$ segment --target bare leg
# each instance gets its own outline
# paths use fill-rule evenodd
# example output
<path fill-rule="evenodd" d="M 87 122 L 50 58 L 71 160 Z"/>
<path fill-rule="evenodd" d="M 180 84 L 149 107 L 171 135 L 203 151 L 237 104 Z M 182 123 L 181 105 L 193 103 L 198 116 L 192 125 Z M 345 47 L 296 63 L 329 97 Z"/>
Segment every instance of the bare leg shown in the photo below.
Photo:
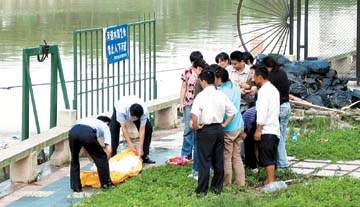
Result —
<path fill-rule="evenodd" d="M 275 173 L 275 165 L 270 165 L 266 167 L 266 171 L 267 177 L 265 181 L 264 182 L 265 185 L 273 182 L 276 180 Z"/>

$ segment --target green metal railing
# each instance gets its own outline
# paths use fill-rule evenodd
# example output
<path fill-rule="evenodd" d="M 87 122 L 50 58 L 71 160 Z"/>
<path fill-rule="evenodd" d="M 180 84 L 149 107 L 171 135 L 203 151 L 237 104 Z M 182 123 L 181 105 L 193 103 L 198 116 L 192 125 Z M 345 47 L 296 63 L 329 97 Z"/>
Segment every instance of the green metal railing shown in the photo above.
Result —
<path fill-rule="evenodd" d="M 74 89 L 73 109 L 77 110 L 79 118 L 97 114 L 112 110 L 113 104 L 123 96 L 130 95 L 135 95 L 140 97 L 145 101 L 153 99 L 157 97 L 156 74 L 156 32 L 156 23 L 155 18 L 150 19 L 150 17 L 137 22 L 128 24 L 128 44 L 129 58 L 114 64 L 107 64 L 104 53 L 104 32 L 103 28 L 98 28 L 75 30 L 73 33 Z"/>
<path fill-rule="evenodd" d="M 23 49 L 23 61 L 22 90 L 22 127 L 21 136 L 22 140 L 29 138 L 29 106 L 30 102 L 29 97 L 30 94 L 37 132 L 40 133 L 40 128 L 33 87 L 30 74 L 30 57 L 35 56 L 41 56 L 51 54 L 51 66 L 50 101 L 50 128 L 55 127 L 57 120 L 57 91 L 58 78 L 59 76 L 63 95 L 64 101 L 66 109 L 70 108 L 65 82 L 58 46 L 56 45 L 45 46 L 48 48 L 44 51 L 45 45 L 37 48 L 29 48 Z"/>

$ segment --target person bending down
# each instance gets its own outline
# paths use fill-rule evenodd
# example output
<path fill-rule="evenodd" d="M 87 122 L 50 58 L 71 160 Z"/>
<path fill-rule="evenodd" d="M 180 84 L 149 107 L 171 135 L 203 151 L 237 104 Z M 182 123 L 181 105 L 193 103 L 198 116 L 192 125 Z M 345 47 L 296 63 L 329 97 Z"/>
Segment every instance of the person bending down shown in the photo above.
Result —
<path fill-rule="evenodd" d="M 111 156 L 111 137 L 108 125 L 111 120 L 107 117 L 103 116 L 99 116 L 98 119 L 94 118 L 86 118 L 78 120 L 73 127 L 69 130 L 69 144 L 71 153 L 70 176 L 70 183 L 71 189 L 75 192 L 82 192 L 82 187 L 80 179 L 80 169 L 79 154 L 82 147 L 84 147 L 87 153 L 94 162 L 97 168 L 100 181 L 102 188 L 107 188 L 113 185 L 110 179 L 109 167 L 108 160 Z M 104 149 L 101 145 L 102 141 L 105 144 Z"/>
<path fill-rule="evenodd" d="M 127 142 L 129 149 L 133 150 L 137 155 L 141 157 L 144 163 L 151 164 L 156 163 L 148 157 L 152 135 L 153 129 L 151 124 L 148 118 L 148 112 L 144 102 L 136 96 L 123 96 L 117 103 L 114 108 L 113 114 L 111 118 L 110 126 L 112 145 L 112 156 L 116 155 L 119 142 L 120 127 Z M 134 123 L 139 132 L 139 137 L 140 139 L 138 147 L 135 147 L 129 135 L 128 129 L 131 122 Z"/>

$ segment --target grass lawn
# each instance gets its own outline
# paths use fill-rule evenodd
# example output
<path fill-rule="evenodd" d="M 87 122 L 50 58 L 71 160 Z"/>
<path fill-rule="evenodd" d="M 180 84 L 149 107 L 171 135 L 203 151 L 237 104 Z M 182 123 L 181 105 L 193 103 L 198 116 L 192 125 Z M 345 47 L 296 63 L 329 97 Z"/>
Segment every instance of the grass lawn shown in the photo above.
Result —
<path fill-rule="evenodd" d="M 182 206 L 194 206 L 198 207 L 207 206 L 289 206 L 355 206 L 360 205 L 360 181 L 349 177 L 342 178 L 336 177 L 334 178 L 320 179 L 303 178 L 286 171 L 278 173 L 278 177 L 282 179 L 297 179 L 298 183 L 293 184 L 286 190 L 273 194 L 256 191 L 253 187 L 263 179 L 264 174 L 262 171 L 257 178 L 247 171 L 247 187 L 241 188 L 224 189 L 223 193 L 219 196 L 209 193 L 206 197 L 198 198 L 194 195 L 188 196 L 189 192 L 193 191 L 196 186 L 196 182 L 192 179 L 186 177 L 190 170 L 189 166 L 184 167 L 162 166 L 145 170 L 137 177 L 131 179 L 113 189 L 99 192 L 83 201 L 79 206 Z"/>
<path fill-rule="evenodd" d="M 346 120 L 354 127 L 350 129 L 344 128 L 338 124 L 338 121 L 327 118 L 314 118 L 312 119 L 307 119 L 300 121 L 290 123 L 287 143 L 287 149 L 288 155 L 293 155 L 300 159 L 317 159 L 337 161 L 342 160 L 353 160 L 360 159 L 360 124 L 351 120 Z M 296 143 L 292 143 L 290 138 L 295 129 L 300 129 L 300 135 Z"/>
<path fill-rule="evenodd" d="M 273 194 L 269 193 L 265 193 L 255 190 L 255 186 L 265 179 L 265 174 L 262 169 L 259 174 L 252 174 L 250 171 L 246 172 L 246 180 L 247 186 L 240 188 L 235 187 L 224 189 L 222 194 L 218 196 L 211 193 L 202 198 L 198 198 L 193 194 L 189 197 L 189 193 L 194 191 L 197 183 L 192 179 L 186 177 L 190 171 L 190 166 L 181 167 L 167 166 L 161 166 L 145 170 L 137 177 L 131 179 L 113 189 L 104 191 L 100 191 L 91 197 L 84 200 L 79 206 L 190 206 L 202 207 L 203 206 L 262 206 L 317 206 L 360 206 L 360 180 L 349 177 L 318 178 L 298 176 L 290 171 L 277 171 L 277 177 L 281 180 L 294 180 L 293 184 L 287 189 Z M 338 121 L 327 118 L 314 118 L 290 123 L 288 132 L 290 136 L 296 130 L 300 130 L 300 135 L 296 143 L 292 143 L 288 136 L 287 149 L 289 155 L 294 155 L 300 159 L 320 159 L 336 161 L 341 160 L 351 160 L 360 159 L 360 124 L 352 120 L 346 120 L 354 127 L 350 129 L 346 129 L 341 126 Z"/>

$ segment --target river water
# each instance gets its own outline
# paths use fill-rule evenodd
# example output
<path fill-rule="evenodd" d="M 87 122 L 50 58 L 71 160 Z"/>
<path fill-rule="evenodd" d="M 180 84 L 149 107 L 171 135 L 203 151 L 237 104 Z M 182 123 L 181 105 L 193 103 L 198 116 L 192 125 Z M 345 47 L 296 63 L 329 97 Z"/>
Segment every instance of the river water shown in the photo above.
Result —
<path fill-rule="evenodd" d="M 44 39 L 50 44 L 55 44 L 59 45 L 66 80 L 72 80 L 72 31 L 81 28 L 103 27 L 109 25 L 136 21 L 144 15 L 156 14 L 157 25 L 157 44 L 158 96 L 161 97 L 179 92 L 181 68 L 188 67 L 189 63 L 188 57 L 191 51 L 200 49 L 208 63 L 214 63 L 214 56 L 221 51 L 230 52 L 239 48 L 240 43 L 236 28 L 236 5 L 233 0 L 106 0 L 102 1 L 94 0 L 0 0 L 0 116 L 0 135 L 18 134 L 21 127 L 21 103 L 22 49 L 28 47 L 37 47 Z M 355 45 L 356 21 L 356 0 L 311 0 L 310 5 L 310 39 L 309 56 L 326 56 L 352 51 Z M 48 86 L 39 86 L 34 88 L 42 129 L 48 128 L 49 96 L 50 92 Z M 33 83 L 46 83 L 50 81 L 49 61 L 40 64 L 33 58 L 31 64 L 31 75 Z M 32 114 L 30 112 L 31 131 L 35 131 Z M 68 86 L 70 97 L 72 97 L 71 85 Z M 63 107 L 62 102 L 59 101 L 59 108 Z M 16 86 L 8 90 L 3 88 Z"/>

